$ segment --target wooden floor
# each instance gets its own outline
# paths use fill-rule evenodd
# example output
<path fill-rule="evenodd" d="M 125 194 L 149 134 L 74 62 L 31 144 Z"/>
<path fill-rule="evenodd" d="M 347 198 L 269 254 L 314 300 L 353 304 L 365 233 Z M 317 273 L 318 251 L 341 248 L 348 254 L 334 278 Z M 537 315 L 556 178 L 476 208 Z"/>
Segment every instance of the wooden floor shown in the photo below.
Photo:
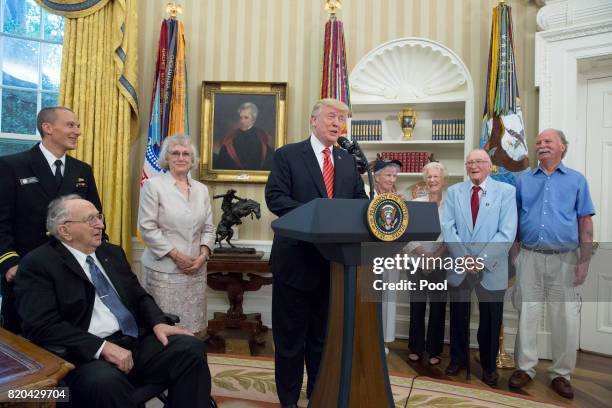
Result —
<path fill-rule="evenodd" d="M 541 360 L 537 368 L 537 374 L 534 380 L 522 390 L 516 391 L 508 387 L 508 379 L 512 373 L 512 369 L 497 370 L 500 376 L 498 386 L 493 388 L 547 400 L 563 405 L 579 407 L 612 407 L 612 358 L 600 356 L 579 351 L 576 369 L 572 376 L 571 382 L 574 388 L 575 396 L 574 400 L 567 400 L 557 395 L 550 387 L 546 369 L 550 365 L 550 361 Z M 407 341 L 399 340 L 388 345 L 390 349 L 388 360 L 388 367 L 391 372 L 407 375 L 420 375 L 463 383 L 476 384 L 487 387 L 480 379 L 482 374 L 481 367 L 475 359 L 477 352 L 472 350 L 472 374 L 469 382 L 465 378 L 465 370 L 455 377 L 449 377 L 444 374 L 444 370 L 449 363 L 448 352 L 446 348 L 440 365 L 433 367 L 429 366 L 426 361 L 416 362 L 408 361 Z M 208 347 L 208 353 L 260 356 L 267 356 L 272 357 L 274 353 L 272 336 L 271 332 L 267 332 L 267 340 L 265 344 L 260 346 L 249 340 L 247 335 L 235 330 L 227 330 L 221 334 L 225 341 L 211 343 Z"/>

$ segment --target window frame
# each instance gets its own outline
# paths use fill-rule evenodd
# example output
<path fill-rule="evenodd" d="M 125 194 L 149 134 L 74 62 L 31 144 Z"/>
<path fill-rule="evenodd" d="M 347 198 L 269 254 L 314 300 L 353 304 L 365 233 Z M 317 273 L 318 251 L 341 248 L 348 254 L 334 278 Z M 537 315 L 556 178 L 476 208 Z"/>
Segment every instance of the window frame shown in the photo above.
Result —
<path fill-rule="evenodd" d="M 4 37 L 37 42 L 38 48 L 38 75 L 36 88 L 30 88 L 3 84 L 2 72 L 0 72 L 0 139 L 10 139 L 36 141 L 40 141 L 41 136 L 36 128 L 36 134 L 26 134 L 2 132 L 2 96 L 4 89 L 21 91 L 36 92 L 36 114 L 41 110 L 43 94 L 57 94 L 59 98 L 59 89 L 56 91 L 45 90 L 42 83 L 43 75 L 43 55 L 42 44 L 61 45 L 63 51 L 63 32 L 61 42 L 45 39 L 45 26 L 46 20 L 44 17 L 45 13 L 50 14 L 39 5 L 37 5 L 41 11 L 39 35 L 35 37 L 24 35 L 4 32 L 4 3 L 8 0 L 0 0 L 0 38 Z M 4 42 L 0 40 L 0 55 L 3 55 L 4 46 Z"/>

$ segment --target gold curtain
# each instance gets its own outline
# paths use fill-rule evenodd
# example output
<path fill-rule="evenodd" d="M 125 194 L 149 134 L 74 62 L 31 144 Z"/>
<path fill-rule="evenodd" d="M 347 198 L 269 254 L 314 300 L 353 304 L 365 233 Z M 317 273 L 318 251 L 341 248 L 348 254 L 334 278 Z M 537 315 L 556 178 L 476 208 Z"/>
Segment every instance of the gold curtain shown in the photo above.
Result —
<path fill-rule="evenodd" d="M 122 246 L 129 258 L 131 254 L 131 204 L 129 183 L 129 154 L 131 142 L 137 135 L 138 127 L 137 86 L 137 0 L 36 0 L 38 4 L 55 14 L 65 17 L 65 27 L 60 86 L 59 103 L 74 110 L 81 122 L 82 135 L 74 156 L 92 165 L 106 219 L 108 234 L 111 242 Z"/>

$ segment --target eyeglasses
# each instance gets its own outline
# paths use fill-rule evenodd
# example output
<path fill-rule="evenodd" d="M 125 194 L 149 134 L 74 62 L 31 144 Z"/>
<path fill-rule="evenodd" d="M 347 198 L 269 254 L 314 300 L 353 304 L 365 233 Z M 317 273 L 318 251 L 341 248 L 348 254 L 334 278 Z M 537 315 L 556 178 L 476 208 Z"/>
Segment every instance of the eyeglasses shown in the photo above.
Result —
<path fill-rule="evenodd" d="M 177 159 L 181 157 L 189 158 L 191 157 L 191 153 L 190 152 L 172 151 L 168 153 L 172 158 Z"/>
<path fill-rule="evenodd" d="M 85 219 L 83 220 L 68 220 L 63 223 L 86 223 L 90 226 L 92 227 L 96 226 L 99 222 L 103 224 L 104 224 L 105 219 L 103 214 L 102 213 L 98 213 L 98 214 L 91 215 Z"/>
<path fill-rule="evenodd" d="M 479 166 L 483 164 L 488 163 L 488 161 L 487 160 L 479 159 L 477 160 L 470 160 L 465 162 L 465 165 L 468 166 L 477 165 Z"/>

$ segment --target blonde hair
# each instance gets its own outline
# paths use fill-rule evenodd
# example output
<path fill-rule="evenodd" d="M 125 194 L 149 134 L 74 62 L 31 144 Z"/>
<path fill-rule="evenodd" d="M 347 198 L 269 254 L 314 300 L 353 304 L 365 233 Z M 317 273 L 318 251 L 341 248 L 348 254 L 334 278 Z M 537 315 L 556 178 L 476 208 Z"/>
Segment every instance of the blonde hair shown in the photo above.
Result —
<path fill-rule="evenodd" d="M 327 106 L 335 109 L 343 113 L 348 115 L 350 111 L 349 107 L 341 101 L 331 98 L 327 98 L 319 100 L 314 106 L 312 110 L 311 117 L 316 117 L 324 106 Z"/>

